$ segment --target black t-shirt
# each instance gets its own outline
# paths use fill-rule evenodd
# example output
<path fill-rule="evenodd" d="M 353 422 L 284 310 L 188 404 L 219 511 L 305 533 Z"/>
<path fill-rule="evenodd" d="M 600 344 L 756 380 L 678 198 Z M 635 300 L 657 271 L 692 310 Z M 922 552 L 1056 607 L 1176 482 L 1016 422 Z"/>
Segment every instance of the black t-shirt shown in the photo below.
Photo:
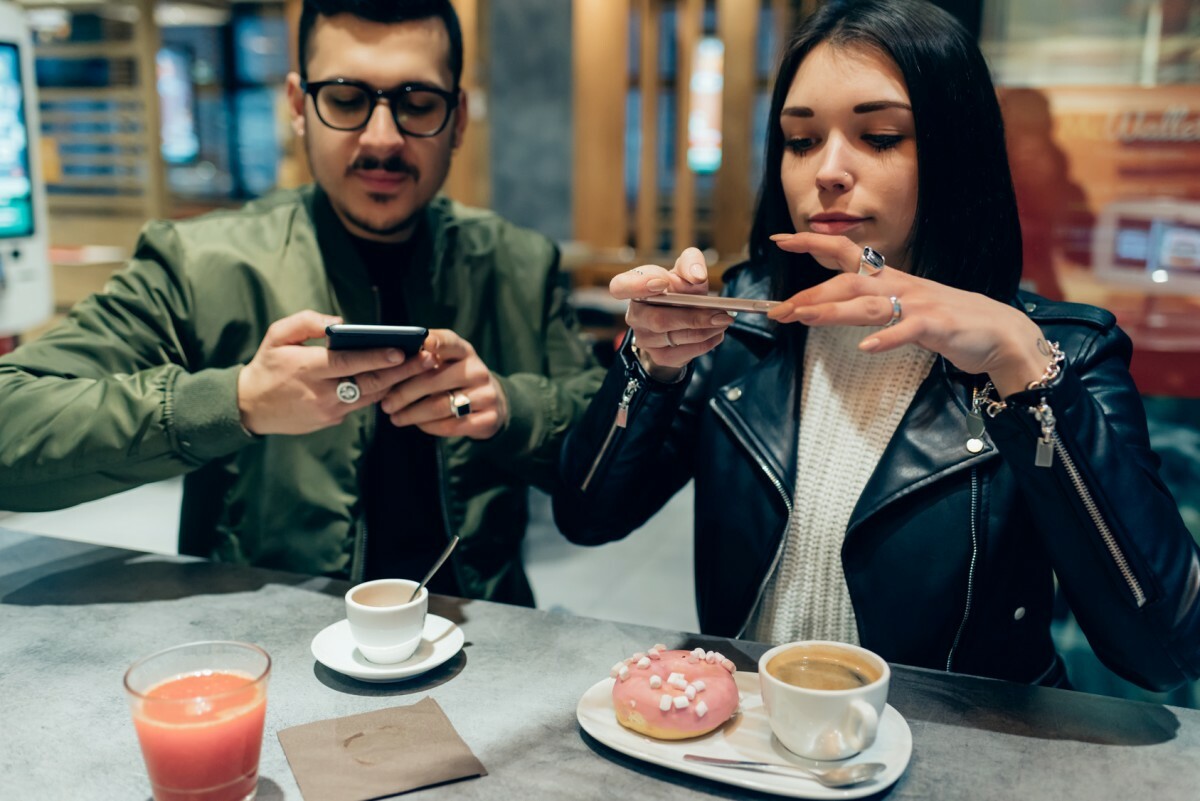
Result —
<path fill-rule="evenodd" d="M 448 542 L 439 477 L 441 466 L 438 462 L 435 439 L 415 426 L 397 428 L 377 405 L 376 432 L 366 458 L 363 488 L 366 509 L 367 539 L 364 579 L 407 578 L 420 581 Z M 355 248 L 367 268 L 379 298 L 382 324 L 423 325 L 422 321 L 411 319 L 406 308 L 403 289 L 403 278 L 413 251 L 412 243 L 380 243 L 354 237 Z M 455 595 L 461 594 L 451 566 L 445 564 L 428 585 L 431 592 Z"/>

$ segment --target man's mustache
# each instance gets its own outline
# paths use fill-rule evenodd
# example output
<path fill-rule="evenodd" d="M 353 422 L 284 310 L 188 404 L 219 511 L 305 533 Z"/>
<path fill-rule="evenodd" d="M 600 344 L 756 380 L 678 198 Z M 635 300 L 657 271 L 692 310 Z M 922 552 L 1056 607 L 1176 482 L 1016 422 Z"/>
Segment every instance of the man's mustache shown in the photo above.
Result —
<path fill-rule="evenodd" d="M 385 159 L 372 156 L 361 156 L 351 166 L 349 171 L 366 170 L 381 170 L 389 172 L 405 174 L 411 177 L 415 180 L 419 180 L 419 170 L 414 166 L 406 162 L 399 156 L 391 156 Z"/>

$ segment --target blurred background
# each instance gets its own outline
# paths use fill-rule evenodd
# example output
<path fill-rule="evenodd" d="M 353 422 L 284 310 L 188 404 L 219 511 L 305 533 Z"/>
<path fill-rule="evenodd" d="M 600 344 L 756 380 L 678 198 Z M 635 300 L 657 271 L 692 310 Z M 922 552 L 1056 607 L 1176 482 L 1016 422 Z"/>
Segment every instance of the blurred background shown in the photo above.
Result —
<path fill-rule="evenodd" d="M 718 273 L 743 258 L 760 175 L 771 80 L 788 33 L 820 0 L 455 0 L 465 35 L 464 87 L 471 93 L 469 129 L 445 190 L 459 201 L 491 208 L 558 241 L 577 308 L 600 358 L 610 358 L 623 310 L 604 290 L 611 275 L 644 262 L 672 263 L 679 248 L 697 244 Z M 1153 442 L 1189 529 L 1200 539 L 1200 0 L 942 0 L 980 41 L 1000 94 L 1023 227 L 1026 287 L 1049 297 L 1097 304 L 1114 311 L 1135 342 L 1133 373 L 1146 402 Z M 308 167 L 287 123 L 283 86 L 293 62 L 300 2 L 43 2 L 20 0 L 31 35 L 39 123 L 28 139 L 45 187 L 53 314 L 16 332 L 1 328 L 0 353 L 38 335 L 121 266 L 148 218 L 192 216 L 309 180 Z M 540 606 L 684 629 L 696 629 L 691 588 L 689 488 L 646 528 L 623 543 L 581 553 L 554 533 L 543 498 L 527 546 Z M 179 485 L 170 482 L 62 513 L 0 516 L 0 525 L 157 550 L 173 550 Z M 1091 691 L 1200 707 L 1197 686 L 1162 697 L 1145 694 L 1102 669 L 1064 608 L 1055 632 L 1076 686 Z M 628 579 L 630 563 L 647 564 L 654 581 L 611 583 L 596 578 L 598 565 Z M 4 136 L 25 136 L 0 113 L 0 179 L 13 152 Z M 0 213 L 0 294 L 4 288 L 5 217 Z M 637 595 L 647 583 L 660 585 L 661 598 Z"/>

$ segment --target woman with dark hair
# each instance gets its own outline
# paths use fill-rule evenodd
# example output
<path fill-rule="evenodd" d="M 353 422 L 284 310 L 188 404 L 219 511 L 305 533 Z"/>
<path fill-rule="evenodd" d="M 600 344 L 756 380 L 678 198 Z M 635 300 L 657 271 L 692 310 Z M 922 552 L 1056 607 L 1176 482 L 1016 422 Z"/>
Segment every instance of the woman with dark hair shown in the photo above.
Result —
<path fill-rule="evenodd" d="M 859 643 L 894 662 L 1062 687 L 1067 679 L 1049 633 L 1056 578 L 1099 657 L 1118 674 L 1149 688 L 1165 689 L 1200 674 L 1200 557 L 1158 475 L 1141 403 L 1129 374 L 1130 343 L 1107 311 L 1019 293 L 1021 242 L 999 108 L 981 52 L 951 16 L 922 0 L 829 2 L 798 30 L 777 74 L 762 191 L 750 242 L 750 261 L 726 272 L 725 295 L 752 300 L 783 299 L 767 316 L 632 302 L 626 317 L 631 329 L 604 386 L 563 448 L 565 490 L 555 497 L 555 519 L 570 540 L 593 545 L 626 536 L 694 477 L 696 595 L 703 632 L 775 642 L 821 638 Z M 690 247 L 669 270 L 648 264 L 613 278 L 613 296 L 638 301 L 660 293 L 707 294 L 707 273 L 701 253 Z"/>

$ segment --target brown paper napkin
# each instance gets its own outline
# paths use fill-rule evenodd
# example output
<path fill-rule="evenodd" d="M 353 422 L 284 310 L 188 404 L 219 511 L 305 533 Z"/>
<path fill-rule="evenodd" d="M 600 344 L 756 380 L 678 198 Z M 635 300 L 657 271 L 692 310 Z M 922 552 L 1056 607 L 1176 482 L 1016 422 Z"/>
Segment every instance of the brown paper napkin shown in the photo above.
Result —
<path fill-rule="evenodd" d="M 487 775 L 487 771 L 459 736 L 437 702 L 427 697 L 416 704 L 312 723 L 281 730 L 278 737 L 305 801 L 366 801 L 464 778 Z"/>

